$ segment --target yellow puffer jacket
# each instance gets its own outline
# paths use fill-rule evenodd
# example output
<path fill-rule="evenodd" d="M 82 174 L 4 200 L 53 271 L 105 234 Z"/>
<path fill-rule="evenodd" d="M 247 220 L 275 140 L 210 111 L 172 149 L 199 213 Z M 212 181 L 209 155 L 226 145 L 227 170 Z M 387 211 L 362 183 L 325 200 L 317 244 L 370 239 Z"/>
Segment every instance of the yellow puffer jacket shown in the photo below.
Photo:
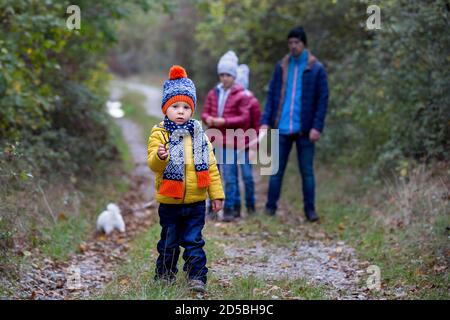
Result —
<path fill-rule="evenodd" d="M 157 151 L 160 144 L 166 145 L 169 140 L 169 132 L 163 128 L 163 121 L 160 124 L 152 128 L 148 143 L 148 165 L 155 174 L 155 178 L 156 200 L 161 203 L 170 204 L 176 204 L 191 203 L 206 200 L 208 191 L 211 200 L 221 199 L 225 198 L 220 175 L 217 166 L 211 143 L 207 140 L 210 151 L 209 160 L 209 173 L 211 182 L 208 188 L 198 188 L 197 183 L 197 178 L 193 159 L 192 148 L 192 141 L 189 135 L 184 140 L 185 165 L 184 194 L 184 199 L 177 199 L 165 196 L 159 193 L 160 186 L 163 178 L 163 173 L 169 160 L 170 154 L 165 160 L 161 160 L 157 155 Z"/>

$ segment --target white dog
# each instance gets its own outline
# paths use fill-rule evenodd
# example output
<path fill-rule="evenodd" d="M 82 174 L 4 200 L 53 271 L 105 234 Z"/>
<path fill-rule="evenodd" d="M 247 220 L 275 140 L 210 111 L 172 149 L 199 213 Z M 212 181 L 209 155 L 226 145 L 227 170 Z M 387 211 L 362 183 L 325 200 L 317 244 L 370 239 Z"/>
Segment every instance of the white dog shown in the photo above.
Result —
<path fill-rule="evenodd" d="M 125 232 L 125 224 L 123 219 L 121 215 L 119 207 L 115 203 L 111 203 L 107 205 L 107 210 L 102 212 L 99 216 L 97 220 L 97 231 L 104 231 L 107 235 L 111 233 L 114 229 L 118 229 L 121 233 Z"/>

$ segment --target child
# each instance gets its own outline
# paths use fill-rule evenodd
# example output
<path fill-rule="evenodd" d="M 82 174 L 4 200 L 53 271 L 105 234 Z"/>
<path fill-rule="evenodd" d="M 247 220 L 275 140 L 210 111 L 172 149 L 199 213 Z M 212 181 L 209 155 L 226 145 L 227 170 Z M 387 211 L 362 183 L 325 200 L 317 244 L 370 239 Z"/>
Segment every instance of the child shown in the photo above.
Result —
<path fill-rule="evenodd" d="M 250 129 L 254 129 L 257 135 L 259 128 L 259 124 L 261 116 L 260 105 L 258 100 L 250 90 L 248 90 L 249 84 L 249 67 L 245 64 L 238 65 L 236 82 L 242 86 L 245 90 L 246 95 L 249 97 L 249 115 L 250 121 L 248 121 L 248 127 L 242 128 L 245 130 Z M 253 152 L 257 147 L 257 143 L 252 147 L 249 147 L 247 142 L 245 149 L 239 152 L 245 158 L 240 163 L 240 170 L 244 181 L 245 191 L 245 198 L 247 213 L 251 214 L 255 213 L 255 205 L 254 184 L 252 168 L 250 161 L 250 148 Z M 235 200 L 235 207 L 240 208 L 241 204 L 240 193 L 238 188 Z"/>
<path fill-rule="evenodd" d="M 222 134 L 222 140 L 216 138 L 214 142 L 216 147 L 216 151 L 221 164 L 221 172 L 225 181 L 225 191 L 226 195 L 225 200 L 223 218 L 224 222 L 229 222 L 240 216 L 240 204 L 237 208 L 235 201 L 236 193 L 239 192 L 238 180 L 237 155 L 237 147 L 232 138 L 230 141 L 226 139 L 226 129 L 231 129 L 246 128 L 249 120 L 249 98 L 245 93 L 244 88 L 235 82 L 237 74 L 238 62 L 238 58 L 233 51 L 229 51 L 220 58 L 217 68 L 220 83 L 209 91 L 201 114 L 201 118 L 208 127 L 220 130 Z"/>
<path fill-rule="evenodd" d="M 211 145 L 201 126 L 200 122 L 191 118 L 196 106 L 196 95 L 194 83 L 188 78 L 184 69 L 179 66 L 173 66 L 169 73 L 169 79 L 164 84 L 162 106 L 162 112 L 166 115 L 163 121 L 152 129 L 148 145 L 148 165 L 155 174 L 156 199 L 160 204 L 158 212 L 162 229 L 161 238 L 157 245 L 159 256 L 156 263 L 156 271 L 155 280 L 162 280 L 169 283 L 173 282 L 178 271 L 177 262 L 180 252 L 179 246 L 184 247 L 183 258 L 185 262 L 183 269 L 187 274 L 190 290 L 204 292 L 207 279 L 206 255 L 203 249 L 205 242 L 202 237 L 202 232 L 205 222 L 205 201 L 208 192 L 215 213 L 222 208 L 224 196 L 220 177 Z"/>

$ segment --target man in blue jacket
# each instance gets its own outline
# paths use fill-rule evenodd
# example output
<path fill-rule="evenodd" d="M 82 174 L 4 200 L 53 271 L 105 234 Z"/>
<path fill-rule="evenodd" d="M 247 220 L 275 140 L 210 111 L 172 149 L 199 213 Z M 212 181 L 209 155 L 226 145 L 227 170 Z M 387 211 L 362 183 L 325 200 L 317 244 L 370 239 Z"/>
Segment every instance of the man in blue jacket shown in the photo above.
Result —
<path fill-rule="evenodd" d="M 296 144 L 297 155 L 299 168 L 302 178 L 305 217 L 310 221 L 315 221 L 319 219 L 315 209 L 315 183 L 313 163 L 315 144 L 320 138 L 324 125 L 328 101 L 328 92 L 327 75 L 323 65 L 307 50 L 307 38 L 303 27 L 299 26 L 291 30 L 288 35 L 288 45 L 290 52 L 276 66 L 270 84 L 264 112 L 261 121 L 261 129 L 270 128 L 279 129 L 279 171 L 270 177 L 268 199 L 266 205 L 266 212 L 271 215 L 275 215 L 281 190 L 283 176 L 293 143 Z"/>

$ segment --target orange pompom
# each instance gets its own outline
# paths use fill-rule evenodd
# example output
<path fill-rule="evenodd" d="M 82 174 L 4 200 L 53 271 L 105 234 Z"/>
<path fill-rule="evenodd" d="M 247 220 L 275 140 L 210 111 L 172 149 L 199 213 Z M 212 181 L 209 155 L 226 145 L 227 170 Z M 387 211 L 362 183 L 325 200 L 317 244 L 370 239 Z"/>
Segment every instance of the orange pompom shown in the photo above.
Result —
<path fill-rule="evenodd" d="M 171 67 L 169 73 L 169 79 L 172 80 L 182 78 L 187 78 L 187 74 L 184 68 L 178 65 L 175 65 Z"/>

